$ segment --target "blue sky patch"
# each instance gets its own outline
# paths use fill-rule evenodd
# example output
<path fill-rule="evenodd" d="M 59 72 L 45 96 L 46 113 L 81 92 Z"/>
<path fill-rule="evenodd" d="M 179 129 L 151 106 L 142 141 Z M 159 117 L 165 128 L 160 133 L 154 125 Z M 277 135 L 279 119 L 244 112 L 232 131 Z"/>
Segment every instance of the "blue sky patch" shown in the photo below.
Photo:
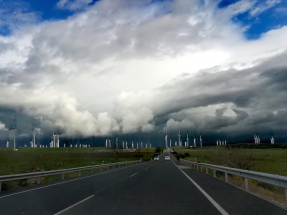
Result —
<path fill-rule="evenodd" d="M 273 29 L 280 28 L 286 25 L 287 25 L 287 2 L 282 2 L 278 4 L 277 4 L 273 7 L 269 8 L 255 16 L 251 16 L 250 11 L 245 12 L 237 15 L 232 18 L 232 21 L 237 24 L 243 27 L 248 27 L 244 34 L 247 39 L 252 40 L 260 38 L 261 35 Z M 220 6 L 224 5 L 225 6 L 232 1 L 225 0 L 223 4 Z M 260 1 L 260 3 L 264 2 L 266 1 Z M 254 6 L 257 8 L 258 4 Z"/>

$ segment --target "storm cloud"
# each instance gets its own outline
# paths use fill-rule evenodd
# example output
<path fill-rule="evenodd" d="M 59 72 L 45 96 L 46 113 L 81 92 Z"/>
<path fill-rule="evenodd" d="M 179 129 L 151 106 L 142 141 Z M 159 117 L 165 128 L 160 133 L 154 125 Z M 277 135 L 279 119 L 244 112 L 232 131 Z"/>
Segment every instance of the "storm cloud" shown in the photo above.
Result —
<path fill-rule="evenodd" d="M 154 2 L 149 0 L 137 1 L 121 0 L 117 1 L 103 0 L 93 4 L 88 0 L 70 1 L 62 0 L 57 3 L 57 9 L 77 11 L 66 19 L 41 22 L 39 14 L 30 12 L 27 5 L 22 6 L 12 25 L 8 19 L 0 19 L 0 25 L 10 25 L 13 32 L 9 35 L 0 37 L 0 137 L 2 142 L 7 139 L 7 133 L 16 119 L 19 137 L 30 136 L 33 129 L 37 129 L 39 137 L 49 137 L 55 130 L 65 138 L 80 137 L 124 135 L 139 133 L 146 134 L 172 132 L 182 129 L 192 132 L 234 133 L 260 129 L 274 132 L 286 128 L 287 96 L 287 59 L 286 46 L 287 28 L 283 26 L 264 33 L 256 40 L 248 40 L 244 38 L 244 29 L 230 21 L 236 14 L 247 13 L 252 17 L 274 6 L 253 1 L 242 0 L 223 8 L 217 8 L 217 2 L 180 0 Z M 7 4 L 1 13 L 10 13 Z M 15 28 L 15 23 L 21 27 Z"/>

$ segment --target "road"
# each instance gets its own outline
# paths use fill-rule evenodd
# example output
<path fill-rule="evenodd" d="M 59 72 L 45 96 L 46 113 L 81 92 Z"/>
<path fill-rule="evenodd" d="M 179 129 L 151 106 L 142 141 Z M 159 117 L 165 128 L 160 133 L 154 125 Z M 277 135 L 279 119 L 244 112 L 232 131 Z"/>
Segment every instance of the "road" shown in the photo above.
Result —
<path fill-rule="evenodd" d="M 210 215 L 225 214 L 273 214 L 286 214 L 286 211 L 268 202 L 239 189 L 233 186 L 198 171 L 185 167 L 175 160 L 169 161 L 164 161 L 164 154 L 160 156 L 160 161 L 156 161 L 148 162 L 133 166 L 126 167 L 92 175 L 23 188 L 17 190 L 4 192 L 0 193 L 0 214 L 60 214 L 64 215 L 81 214 L 105 214 L 112 215 L 145 214 L 149 215 L 156 214 L 206 214 Z"/>

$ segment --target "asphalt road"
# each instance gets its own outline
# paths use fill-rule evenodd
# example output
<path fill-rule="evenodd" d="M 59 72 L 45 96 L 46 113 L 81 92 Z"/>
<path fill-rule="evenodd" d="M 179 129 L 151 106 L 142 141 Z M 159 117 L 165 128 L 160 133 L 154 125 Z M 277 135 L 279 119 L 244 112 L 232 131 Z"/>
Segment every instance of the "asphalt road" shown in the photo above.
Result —
<path fill-rule="evenodd" d="M 223 214 L 273 214 L 286 214 L 286 211 L 270 203 L 219 180 L 192 169 L 185 169 L 178 161 L 164 161 L 162 154 L 160 161 L 154 161 L 101 173 L 47 184 L 37 185 L 12 191 L 0 193 L 0 214 L 66 214 L 70 215 L 75 214 L 89 214 L 128 215 L 145 214 L 149 215 L 156 214 L 206 214 L 210 215 Z"/>

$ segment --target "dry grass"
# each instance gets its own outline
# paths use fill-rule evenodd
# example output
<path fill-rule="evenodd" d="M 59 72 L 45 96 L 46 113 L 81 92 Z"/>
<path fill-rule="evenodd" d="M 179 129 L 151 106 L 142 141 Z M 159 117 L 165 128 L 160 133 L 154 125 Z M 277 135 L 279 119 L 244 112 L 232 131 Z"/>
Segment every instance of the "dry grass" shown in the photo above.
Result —
<path fill-rule="evenodd" d="M 282 207 L 287 207 L 285 203 L 284 190 L 284 188 L 279 187 L 256 181 L 248 179 L 248 182 L 249 192 L 261 197 L 281 206 Z M 238 176 L 230 175 L 228 175 L 228 183 L 229 183 L 238 187 L 242 189 L 245 189 L 244 185 L 244 181 L 242 177 Z M 216 174 L 217 178 L 223 181 L 225 181 L 225 177 L 223 173 L 217 171 Z M 212 170 L 212 174 L 213 176 L 213 172 Z"/>

